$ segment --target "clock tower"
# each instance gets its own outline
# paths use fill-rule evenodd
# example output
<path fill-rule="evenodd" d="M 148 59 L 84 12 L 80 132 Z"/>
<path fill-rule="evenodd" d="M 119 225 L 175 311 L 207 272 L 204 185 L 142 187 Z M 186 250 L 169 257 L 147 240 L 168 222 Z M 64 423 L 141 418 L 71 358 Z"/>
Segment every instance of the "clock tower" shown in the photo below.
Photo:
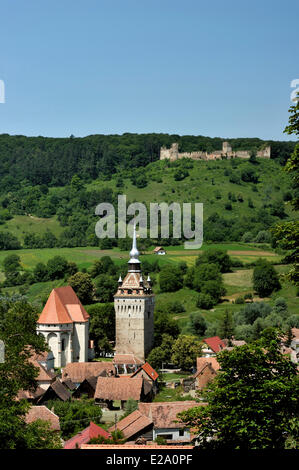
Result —
<path fill-rule="evenodd" d="M 119 276 L 118 285 L 118 289 L 114 297 L 114 303 L 116 318 L 116 355 L 130 354 L 135 356 L 143 362 L 153 347 L 154 335 L 154 311 L 155 297 L 153 293 L 150 277 L 145 280 L 142 275 L 136 239 L 136 230 L 134 225 L 133 239 L 132 248 L 130 252 L 130 259 L 128 262 L 128 272 L 123 281 Z"/>

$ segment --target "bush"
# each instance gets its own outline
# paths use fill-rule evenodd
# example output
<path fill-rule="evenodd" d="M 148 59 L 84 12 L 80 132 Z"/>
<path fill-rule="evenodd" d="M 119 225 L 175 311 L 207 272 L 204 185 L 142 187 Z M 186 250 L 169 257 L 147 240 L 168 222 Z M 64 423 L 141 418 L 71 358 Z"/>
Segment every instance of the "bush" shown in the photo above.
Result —
<path fill-rule="evenodd" d="M 159 278 L 160 288 L 162 292 L 174 292 L 182 288 L 183 284 L 183 277 L 181 271 L 176 267 L 169 267 L 167 266 L 162 269 L 159 275 Z"/>
<path fill-rule="evenodd" d="M 271 295 L 273 291 L 280 289 L 281 287 L 278 276 L 274 268 L 268 261 L 264 260 L 258 260 L 257 266 L 254 268 L 253 275 L 253 287 L 260 297 L 265 297 Z"/>
<path fill-rule="evenodd" d="M 200 293 L 197 299 L 196 305 L 199 309 L 200 308 L 208 310 L 211 309 L 214 305 L 214 301 L 212 297 L 208 294 Z"/>

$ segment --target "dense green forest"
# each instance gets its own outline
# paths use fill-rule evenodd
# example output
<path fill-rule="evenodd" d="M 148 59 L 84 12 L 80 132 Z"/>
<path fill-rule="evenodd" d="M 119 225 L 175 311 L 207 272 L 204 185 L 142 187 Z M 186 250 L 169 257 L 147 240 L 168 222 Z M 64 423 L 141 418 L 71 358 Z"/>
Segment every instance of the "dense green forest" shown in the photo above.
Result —
<path fill-rule="evenodd" d="M 122 135 L 93 135 L 82 138 L 77 138 L 73 136 L 66 138 L 11 136 L 7 134 L 0 135 L 0 166 L 1 192 L 18 190 L 21 183 L 28 181 L 30 185 L 63 186 L 68 185 L 75 174 L 79 174 L 83 181 L 87 182 L 102 176 L 110 177 L 119 168 L 132 168 L 145 166 L 149 163 L 159 159 L 160 147 L 164 145 L 168 147 L 174 142 L 178 142 L 180 151 L 189 152 L 199 150 L 211 152 L 222 148 L 222 138 L 213 138 L 201 136 L 185 136 L 162 134 L 131 134 L 127 133 Z M 255 138 L 229 139 L 234 150 L 242 150 L 246 149 L 254 151 L 266 144 L 271 146 L 272 158 L 284 164 L 294 148 L 295 142 L 285 142 L 265 141 Z"/>
<path fill-rule="evenodd" d="M 103 250 L 118 246 L 126 250 L 128 240 L 97 239 L 94 230 L 97 219 L 94 213 L 96 205 L 102 202 L 108 202 L 117 205 L 117 194 L 126 194 L 128 206 L 133 201 L 144 202 L 148 207 L 150 202 L 204 202 L 204 241 L 219 242 L 226 241 L 269 242 L 271 237 L 268 229 L 280 219 L 292 218 L 292 211 L 288 203 L 294 196 L 291 181 L 282 166 L 294 147 L 294 142 L 264 142 L 258 139 L 230 139 L 233 149 L 249 149 L 253 152 L 266 143 L 272 146 L 272 160 L 266 159 L 203 161 L 184 159 L 174 162 L 158 160 L 161 145 L 169 146 L 173 142 L 179 142 L 180 151 L 190 151 L 198 149 L 210 151 L 222 148 L 222 139 L 197 136 L 182 136 L 163 134 L 148 134 L 98 135 L 81 138 L 55 138 L 12 136 L 4 134 L 0 136 L 0 249 L 71 247 L 80 246 L 100 246 Z M 177 239 L 146 240 L 144 245 L 178 243 Z"/>

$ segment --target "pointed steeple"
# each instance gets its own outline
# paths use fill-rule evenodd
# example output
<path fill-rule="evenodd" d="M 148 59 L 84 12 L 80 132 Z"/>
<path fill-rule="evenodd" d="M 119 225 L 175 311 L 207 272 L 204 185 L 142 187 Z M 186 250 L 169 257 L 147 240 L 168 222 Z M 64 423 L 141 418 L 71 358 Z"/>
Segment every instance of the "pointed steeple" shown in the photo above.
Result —
<path fill-rule="evenodd" d="M 140 262 L 138 258 L 139 254 L 140 254 L 137 248 L 136 233 L 136 225 L 134 224 L 132 247 L 132 248 L 130 252 L 130 260 L 128 261 L 129 267 L 129 272 L 139 272 L 141 271 L 140 266 Z"/>

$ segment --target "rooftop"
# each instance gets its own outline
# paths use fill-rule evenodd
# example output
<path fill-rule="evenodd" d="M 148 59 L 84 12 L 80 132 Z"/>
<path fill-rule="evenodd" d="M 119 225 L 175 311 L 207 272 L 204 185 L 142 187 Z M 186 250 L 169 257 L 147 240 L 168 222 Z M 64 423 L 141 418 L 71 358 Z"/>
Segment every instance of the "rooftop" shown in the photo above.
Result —
<path fill-rule="evenodd" d="M 143 378 L 133 378 L 125 376 L 118 377 L 98 377 L 98 379 L 94 397 L 96 399 L 109 400 L 120 400 L 125 401 L 131 399 L 137 400 L 139 401 L 141 397 L 143 385 Z"/>
<path fill-rule="evenodd" d="M 128 439 L 135 435 L 137 433 L 148 427 L 148 426 L 152 424 L 152 420 L 146 416 L 145 416 L 138 410 L 136 410 L 130 414 L 126 417 L 117 423 L 117 429 L 123 432 L 125 438 Z M 115 428 L 113 425 L 109 429 L 110 432 L 113 432 Z"/>
<path fill-rule="evenodd" d="M 65 366 L 62 372 L 62 380 L 71 379 L 73 383 L 81 383 L 86 379 L 92 377 L 97 377 L 104 372 L 108 374 L 111 372 L 115 373 L 115 369 L 112 362 L 102 362 L 80 362 L 70 363 Z"/>
<path fill-rule="evenodd" d="M 65 287 L 54 288 L 51 293 L 43 310 L 37 322 L 39 324 L 66 324 L 76 322 L 88 322 L 89 316 L 71 286 L 63 286 Z"/>
<path fill-rule="evenodd" d="M 111 438 L 111 434 L 106 431 L 102 428 L 91 421 L 89 426 L 65 442 L 64 447 L 64 449 L 72 449 L 81 448 L 82 444 L 85 444 L 89 442 L 92 438 L 96 438 L 101 436 L 106 439 L 107 439 Z"/>
<path fill-rule="evenodd" d="M 39 419 L 50 423 L 50 426 L 53 431 L 59 431 L 60 429 L 59 417 L 50 410 L 45 406 L 41 405 L 43 406 L 34 406 L 30 408 L 25 417 L 25 422 L 28 424 L 33 422 Z"/>

